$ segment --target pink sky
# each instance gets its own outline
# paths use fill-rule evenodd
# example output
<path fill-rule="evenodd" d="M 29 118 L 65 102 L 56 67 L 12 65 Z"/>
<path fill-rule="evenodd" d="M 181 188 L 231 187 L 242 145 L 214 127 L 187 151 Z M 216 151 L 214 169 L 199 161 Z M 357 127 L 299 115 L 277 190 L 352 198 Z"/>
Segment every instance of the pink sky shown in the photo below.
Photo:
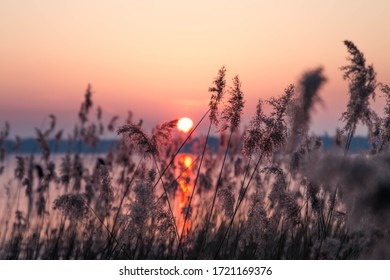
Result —
<path fill-rule="evenodd" d="M 187 115 L 196 122 L 207 109 L 210 94 L 207 90 L 221 65 L 226 65 L 228 82 L 236 74 L 240 75 L 246 99 L 244 122 L 249 121 L 255 109 L 257 99 L 279 95 L 289 83 L 296 83 L 303 71 L 320 66 L 324 67 L 328 82 L 322 89 L 321 95 L 326 107 L 318 107 L 312 125 L 312 130 L 319 134 L 326 132 L 333 134 L 337 126 L 341 126 L 338 120 L 347 103 L 347 85 L 343 80 L 339 67 L 345 64 L 347 54 L 342 41 L 346 39 L 351 40 L 365 53 L 368 63 L 373 63 L 380 82 L 390 83 L 390 1 L 241 1 L 131 1 L 127 0 L 109 1 L 58 1 L 44 0 L 28 1 L 0 1 L 0 126 L 7 120 L 11 123 L 13 133 L 23 136 L 34 135 L 34 127 L 41 127 L 48 124 L 48 114 L 55 114 L 58 118 L 60 126 L 68 128 L 74 123 L 87 84 L 91 82 L 94 92 L 93 99 L 95 104 L 102 106 L 106 120 L 118 114 L 123 122 L 128 110 L 132 110 L 136 118 L 142 118 L 147 128 L 160 122 Z M 379 95 L 375 105 L 378 112 L 382 112 L 383 100 Z"/>

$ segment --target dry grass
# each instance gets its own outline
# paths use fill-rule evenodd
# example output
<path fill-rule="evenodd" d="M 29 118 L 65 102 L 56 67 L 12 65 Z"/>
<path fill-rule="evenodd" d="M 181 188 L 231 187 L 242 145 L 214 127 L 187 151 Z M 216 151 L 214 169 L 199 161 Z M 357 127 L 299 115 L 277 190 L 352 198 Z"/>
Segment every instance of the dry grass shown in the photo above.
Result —
<path fill-rule="evenodd" d="M 69 150 L 67 154 L 57 154 L 48 146 L 49 139 L 61 140 L 62 130 L 56 129 L 56 116 L 50 115 L 51 123 L 46 131 L 36 130 L 41 156 L 17 154 L 20 139 L 16 142 L 15 153 L 6 154 L 4 144 L 9 135 L 10 126 L 7 122 L 0 134 L 1 211 L 0 216 L 0 259 L 274 259 L 347 259 L 390 258 L 390 155 L 388 151 L 389 133 L 389 86 L 376 82 L 376 75 L 372 66 L 367 66 L 363 55 L 352 42 L 344 41 L 350 56 L 348 65 L 341 68 L 349 85 L 350 100 L 342 117 L 345 125 L 335 141 L 341 146 L 330 151 L 324 151 L 320 138 L 309 134 L 310 116 L 313 106 L 320 100 L 319 91 L 326 80 L 320 67 L 303 74 L 298 86 L 289 85 L 279 97 L 258 101 L 257 110 L 245 132 L 240 130 L 241 113 L 244 103 L 240 79 L 235 76 L 225 108 L 219 108 L 225 98 L 226 68 L 222 67 L 209 90 L 211 94 L 210 107 L 198 124 L 209 115 L 209 130 L 203 142 L 191 154 L 192 162 L 187 165 L 179 162 L 181 150 L 188 139 L 172 138 L 172 130 L 176 124 L 176 120 L 160 124 L 148 134 L 142 127 L 142 121 L 134 122 L 131 114 L 123 125 L 116 127 L 117 116 L 104 125 L 100 106 L 93 117 L 92 87 L 88 86 L 79 114 L 79 121 L 68 141 L 97 146 L 105 130 L 118 132 L 121 143 L 106 154 L 93 156 Z M 368 127 L 373 151 L 350 155 L 349 150 L 356 126 L 360 123 Z M 369 106 L 369 100 L 378 89 L 387 97 L 383 120 Z M 220 125 L 220 150 L 216 153 L 210 151 L 208 142 L 211 125 Z M 263 110 L 264 103 L 272 107 L 268 116 Z M 228 136 L 223 132 L 229 128 Z"/>

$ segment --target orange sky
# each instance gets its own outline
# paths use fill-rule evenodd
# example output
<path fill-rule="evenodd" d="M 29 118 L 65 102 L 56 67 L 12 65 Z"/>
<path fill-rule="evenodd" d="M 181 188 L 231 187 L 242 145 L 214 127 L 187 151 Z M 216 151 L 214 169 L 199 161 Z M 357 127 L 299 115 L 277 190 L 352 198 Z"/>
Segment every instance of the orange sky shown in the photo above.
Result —
<path fill-rule="evenodd" d="M 106 119 L 119 114 L 123 120 L 128 110 L 132 110 L 137 118 L 143 118 L 145 125 L 149 127 L 166 120 L 187 115 L 196 121 L 207 109 L 209 94 L 207 90 L 220 67 L 225 64 L 229 81 L 237 73 L 241 78 L 246 99 L 244 120 L 248 121 L 255 109 L 256 101 L 259 97 L 266 98 L 280 94 L 287 85 L 298 80 L 303 71 L 323 65 L 328 81 L 321 92 L 326 107 L 318 107 L 312 126 L 313 132 L 333 134 L 336 127 L 342 125 L 337 121 L 347 102 L 347 85 L 343 80 L 339 67 L 345 64 L 346 51 L 342 41 L 346 39 L 351 40 L 364 52 L 369 63 L 373 63 L 380 82 L 390 83 L 390 1 L 278 1 L 199 1 L 141 1 L 119 0 L 113 1 L 83 0 L 56 1 L 48 0 L 32 1 L 6 0 L 0 2 L 0 126 L 6 120 L 10 121 L 14 133 L 21 135 L 34 135 L 34 127 L 41 127 L 48 122 L 48 115 L 52 113 L 58 117 L 61 126 L 68 127 L 75 120 L 87 84 L 91 83 L 94 90 L 94 103 L 102 106 Z M 383 100 L 378 98 L 375 108 L 382 112 Z"/>

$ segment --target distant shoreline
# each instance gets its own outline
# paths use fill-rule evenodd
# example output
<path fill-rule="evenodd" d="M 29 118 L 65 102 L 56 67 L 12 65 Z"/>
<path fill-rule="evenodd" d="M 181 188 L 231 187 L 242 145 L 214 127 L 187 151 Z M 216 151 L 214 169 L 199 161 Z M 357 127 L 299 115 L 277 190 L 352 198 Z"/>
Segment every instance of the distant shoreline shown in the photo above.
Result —
<path fill-rule="evenodd" d="M 54 139 L 48 140 L 48 145 L 52 153 L 64 153 L 68 152 L 91 153 L 105 153 L 111 150 L 116 150 L 120 141 L 117 139 L 103 139 L 98 141 L 96 147 L 92 147 L 82 142 L 81 140 L 73 141 L 69 144 L 67 140 L 62 140 L 58 141 Z M 8 140 L 4 141 L 5 153 L 13 153 L 28 154 L 35 153 L 39 154 L 41 151 L 35 138 L 23 138 L 17 150 L 15 147 L 16 142 L 12 140 Z M 357 136 L 353 138 L 351 145 L 350 152 L 354 153 L 362 151 L 367 151 L 371 148 L 367 137 Z M 329 136 L 321 136 L 322 145 L 323 149 L 327 151 L 333 149 L 337 150 L 338 148 L 334 142 L 334 138 Z M 218 151 L 219 145 L 219 138 L 215 137 L 209 137 L 208 144 L 213 151 Z M 183 153 L 191 152 L 192 147 L 195 143 L 199 142 L 199 138 L 196 138 L 184 146 L 182 150 Z"/>

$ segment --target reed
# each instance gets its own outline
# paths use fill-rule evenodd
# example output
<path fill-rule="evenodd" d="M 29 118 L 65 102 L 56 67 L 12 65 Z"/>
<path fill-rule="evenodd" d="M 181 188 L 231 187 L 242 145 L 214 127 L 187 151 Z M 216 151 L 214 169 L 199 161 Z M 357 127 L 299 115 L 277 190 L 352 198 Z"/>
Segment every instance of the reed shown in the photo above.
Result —
<path fill-rule="evenodd" d="M 326 80 L 321 67 L 304 72 L 296 85 L 288 85 L 280 96 L 258 101 L 255 113 L 247 127 L 241 128 L 241 117 L 245 103 L 241 82 L 238 76 L 233 77 L 230 87 L 226 81 L 227 71 L 225 67 L 220 68 L 209 89 L 211 95 L 209 107 L 184 139 L 173 135 L 177 120 L 163 122 L 150 131 L 146 131 L 141 120 L 135 121 L 131 111 L 123 123 L 118 115 L 106 121 L 101 107 L 94 104 L 92 87 L 88 84 L 81 104 L 73 133 L 69 134 L 66 153 L 58 154 L 65 136 L 54 115 L 49 115 L 45 125 L 36 130 L 37 151 L 30 155 L 19 154 L 18 150 L 23 141 L 18 137 L 13 141 L 9 139 L 11 126 L 6 122 L 0 131 L 0 180 L 1 184 L 0 241 L 0 259 L 265 259 L 347 259 L 390 258 L 390 206 L 390 158 L 388 148 L 389 139 L 390 91 L 388 84 L 377 82 L 373 65 L 367 65 L 364 54 L 350 41 L 344 41 L 348 54 L 348 64 L 340 68 L 348 85 L 349 99 L 346 110 L 341 117 L 343 125 L 332 149 L 325 151 L 320 137 L 309 133 L 313 109 L 321 101 L 320 92 Z M 208 116 L 208 133 L 193 148 L 194 159 L 190 165 L 178 168 L 178 160 L 184 147 Z M 361 123 L 367 126 L 372 150 L 352 154 L 351 149 L 356 129 Z M 95 151 L 106 134 L 114 131 L 121 135 L 118 144 L 112 145 L 106 154 L 87 154 L 82 152 L 85 145 Z M 378 90 L 385 99 L 385 108 L 381 116 L 370 107 L 370 101 Z M 220 143 L 218 152 L 210 150 L 212 127 L 216 128 Z M 183 180 L 191 189 L 183 200 L 175 193 Z M 187 178 L 189 171 L 193 172 L 193 177 Z"/>

